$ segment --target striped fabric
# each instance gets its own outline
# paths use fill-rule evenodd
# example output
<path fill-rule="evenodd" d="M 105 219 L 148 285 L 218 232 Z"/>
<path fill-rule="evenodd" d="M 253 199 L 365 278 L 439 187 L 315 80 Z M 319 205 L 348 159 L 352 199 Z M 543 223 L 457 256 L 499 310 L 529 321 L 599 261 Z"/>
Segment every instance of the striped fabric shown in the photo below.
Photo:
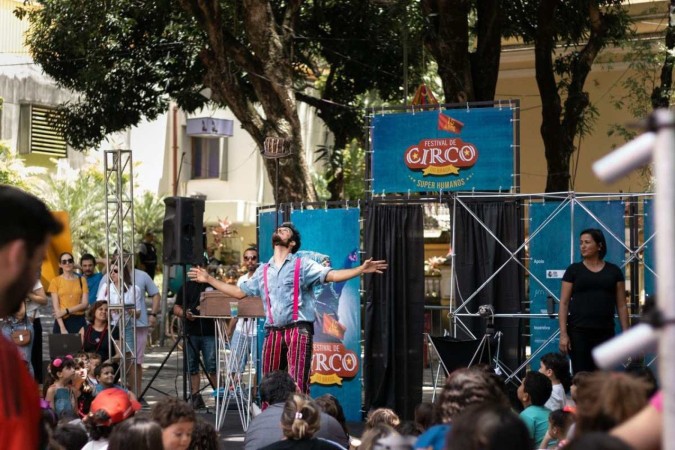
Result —
<path fill-rule="evenodd" d="M 298 386 L 302 393 L 309 394 L 309 375 L 311 366 L 312 346 L 313 340 L 311 331 L 303 324 L 295 324 L 291 326 L 277 329 L 269 328 L 263 344 L 263 375 L 276 370 L 287 370 Z"/>

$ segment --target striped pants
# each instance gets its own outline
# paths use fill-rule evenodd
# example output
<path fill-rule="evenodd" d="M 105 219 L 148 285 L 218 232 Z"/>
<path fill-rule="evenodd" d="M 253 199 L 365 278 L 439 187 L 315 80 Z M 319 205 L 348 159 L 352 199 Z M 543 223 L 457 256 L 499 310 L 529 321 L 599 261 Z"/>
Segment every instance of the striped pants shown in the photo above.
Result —
<path fill-rule="evenodd" d="M 267 328 L 265 336 L 262 354 L 262 372 L 263 376 L 270 372 L 277 370 L 287 370 L 298 386 L 302 393 L 309 394 L 309 375 L 311 367 L 312 349 L 313 340 L 312 335 L 312 325 L 308 323 L 299 323 L 283 328 Z"/>

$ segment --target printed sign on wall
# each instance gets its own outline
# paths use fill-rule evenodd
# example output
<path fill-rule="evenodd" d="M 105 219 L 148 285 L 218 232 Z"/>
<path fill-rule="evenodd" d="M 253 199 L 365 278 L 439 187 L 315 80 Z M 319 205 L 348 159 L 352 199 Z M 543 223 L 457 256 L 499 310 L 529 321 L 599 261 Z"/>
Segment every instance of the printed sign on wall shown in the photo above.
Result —
<path fill-rule="evenodd" d="M 361 329 L 360 306 L 360 281 L 358 277 L 342 283 L 331 283 L 318 286 L 315 291 L 317 316 L 314 325 L 314 333 L 312 368 L 310 378 L 310 392 L 313 399 L 329 392 L 339 399 L 348 421 L 361 421 L 361 370 L 360 351 Z M 360 211 L 357 207 L 349 209 L 328 209 L 294 211 L 291 215 L 291 220 L 302 235 L 302 256 L 313 259 L 321 264 L 329 265 L 335 269 L 345 269 L 355 267 L 361 264 L 359 253 L 360 244 L 359 223 Z M 338 232 L 331 234 L 326 233 L 326 224 L 330 224 L 330 228 Z"/>
<path fill-rule="evenodd" d="M 377 115 L 373 119 L 372 144 L 372 184 L 374 194 L 439 191 L 499 191 L 508 191 L 512 187 L 514 179 L 514 110 L 510 108 L 488 107 L 490 108 L 452 109 L 421 112 Z"/>

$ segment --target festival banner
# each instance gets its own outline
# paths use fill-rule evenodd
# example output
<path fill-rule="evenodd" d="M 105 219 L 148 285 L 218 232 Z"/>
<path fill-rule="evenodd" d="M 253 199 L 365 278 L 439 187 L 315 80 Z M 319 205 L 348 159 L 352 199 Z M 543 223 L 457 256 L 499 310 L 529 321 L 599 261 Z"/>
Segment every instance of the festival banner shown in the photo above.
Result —
<path fill-rule="evenodd" d="M 607 254 L 604 259 L 622 268 L 625 260 L 625 248 L 610 233 L 622 240 L 624 235 L 624 204 L 619 199 L 610 201 L 585 201 L 581 202 L 592 214 L 590 214 L 578 204 L 574 205 L 574 220 L 572 225 L 571 203 L 567 205 L 550 220 L 550 216 L 560 207 L 560 202 L 532 203 L 529 208 L 530 220 L 530 233 L 535 232 L 544 222 L 549 221 L 539 233 L 531 240 L 529 248 L 530 252 L 529 269 L 531 273 L 529 282 L 530 302 L 530 312 L 534 314 L 547 314 L 549 291 L 559 300 L 563 275 L 566 269 L 572 262 L 581 261 L 579 242 L 579 233 L 586 228 L 597 228 L 602 230 L 607 242 Z M 554 334 L 559 330 L 558 317 L 552 318 L 530 319 L 530 343 L 532 354 L 536 351 Z M 558 337 L 545 347 L 531 362 L 531 370 L 538 370 L 540 357 L 551 352 L 558 352 Z M 559 304 L 555 301 L 555 312 L 559 312 Z M 593 216 L 597 217 L 601 224 Z"/>
<path fill-rule="evenodd" d="M 485 108 L 455 109 L 376 115 L 372 123 L 372 185 L 374 194 L 441 191 L 509 191 L 514 183 L 514 110 L 508 107 L 487 107 Z"/>
<path fill-rule="evenodd" d="M 314 335 L 312 369 L 310 377 L 311 387 L 311 396 L 315 398 L 327 393 L 334 395 L 340 401 L 348 421 L 361 421 L 361 354 L 360 285 L 360 279 L 357 277 L 346 282 L 325 284 L 317 287 L 315 291 L 317 316 L 314 326 Z M 291 220 L 302 235 L 302 246 L 299 253 L 304 257 L 313 259 L 319 263 L 338 269 L 357 267 L 361 262 L 359 255 L 360 241 L 359 222 L 360 212 L 358 208 L 342 209 L 297 210 L 292 212 Z M 335 232 L 328 233 L 329 228 Z"/>
<path fill-rule="evenodd" d="M 643 261 L 644 259 L 644 291 L 646 295 L 652 296 L 656 296 L 656 250 L 655 224 L 654 201 L 651 199 L 644 199 L 644 241 L 650 240 L 644 246 Z"/>

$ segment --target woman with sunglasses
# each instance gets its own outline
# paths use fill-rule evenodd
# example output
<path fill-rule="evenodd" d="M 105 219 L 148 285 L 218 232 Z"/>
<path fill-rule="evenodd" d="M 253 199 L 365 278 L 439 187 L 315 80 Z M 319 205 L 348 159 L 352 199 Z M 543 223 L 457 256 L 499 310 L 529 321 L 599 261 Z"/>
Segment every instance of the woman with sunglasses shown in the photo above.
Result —
<path fill-rule="evenodd" d="M 110 274 L 109 283 L 105 282 L 100 285 L 96 300 L 106 300 L 110 306 L 119 306 L 122 298 L 125 306 L 132 306 L 133 312 L 126 308 L 124 313 L 125 343 L 126 348 L 123 352 L 129 357 L 131 352 L 135 351 L 135 339 L 132 320 L 136 320 L 140 315 L 141 308 L 145 307 L 144 302 L 144 298 L 139 287 L 132 284 L 131 277 L 128 266 L 124 266 L 123 274 L 120 276 L 118 263 L 113 263 L 110 268 Z M 120 317 L 120 313 L 112 313 L 111 322 L 113 326 L 113 338 L 118 339 L 119 328 L 117 328 Z"/>
<path fill-rule="evenodd" d="M 86 326 L 86 321 L 84 315 L 88 305 L 88 286 L 74 270 L 74 258 L 72 254 L 68 252 L 63 252 L 59 258 L 60 266 L 59 270 L 61 274 L 53 279 L 50 284 L 48 291 L 51 295 L 52 302 L 55 320 L 53 330 L 53 334 L 74 334 L 78 333 L 80 329 Z"/>

